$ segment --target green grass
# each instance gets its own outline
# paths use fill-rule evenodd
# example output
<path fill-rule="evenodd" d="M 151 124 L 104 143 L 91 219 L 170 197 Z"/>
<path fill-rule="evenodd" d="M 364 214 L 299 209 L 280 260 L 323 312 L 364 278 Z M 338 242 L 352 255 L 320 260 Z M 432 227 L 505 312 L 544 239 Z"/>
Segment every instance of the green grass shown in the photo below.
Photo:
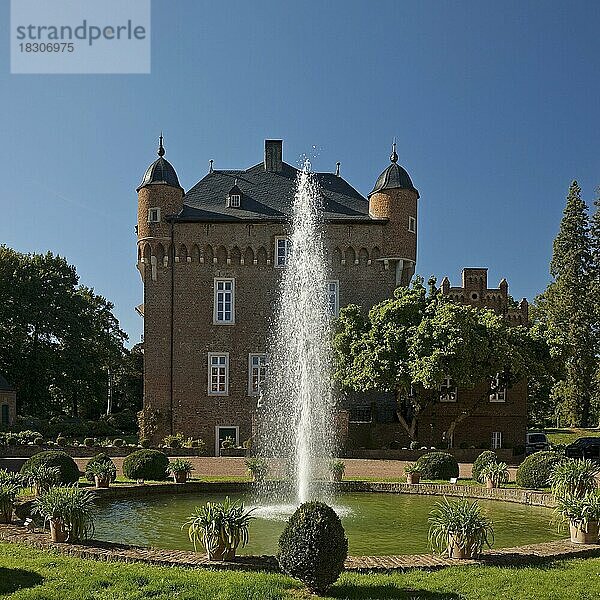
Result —
<path fill-rule="evenodd" d="M 219 572 L 199 569 L 161 568 L 138 564 L 108 563 L 64 557 L 52 552 L 36 550 L 0 542 L 0 597 L 15 600 L 137 600 L 149 598 L 157 600 L 263 600 L 312 598 L 299 583 L 282 575 L 265 573 Z M 600 597 L 600 559 L 561 561 L 545 566 L 520 568 L 480 567 L 454 567 L 431 573 L 416 571 L 404 574 L 376 575 L 344 574 L 335 586 L 331 588 L 326 598 L 349 599 L 462 600 L 572 600 L 589 600 Z"/>
<path fill-rule="evenodd" d="M 545 432 L 551 444 L 562 444 L 567 445 L 572 443 L 577 439 L 581 437 L 600 437 L 600 429 L 596 428 L 591 429 L 571 428 L 562 428 L 558 429 L 546 429 Z"/>

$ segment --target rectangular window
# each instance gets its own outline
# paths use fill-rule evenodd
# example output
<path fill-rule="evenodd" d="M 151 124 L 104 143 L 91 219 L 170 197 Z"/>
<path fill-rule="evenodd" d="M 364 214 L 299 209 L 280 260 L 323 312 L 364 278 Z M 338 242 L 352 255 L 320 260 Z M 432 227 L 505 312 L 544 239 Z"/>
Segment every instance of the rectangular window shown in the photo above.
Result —
<path fill-rule="evenodd" d="M 228 395 L 229 363 L 229 353 L 209 353 L 208 358 L 209 373 L 208 376 L 208 383 L 209 395 Z"/>
<path fill-rule="evenodd" d="M 234 303 L 235 279 L 215 278 L 214 283 L 214 314 L 213 316 L 215 324 L 234 324 L 235 320 L 234 315 L 235 307 Z"/>
<path fill-rule="evenodd" d="M 409 216 L 408 219 L 408 231 L 414 233 L 416 232 L 416 221 L 415 217 Z"/>
<path fill-rule="evenodd" d="M 457 402 L 457 389 L 450 377 L 446 377 L 444 381 L 440 387 L 440 402 Z"/>
<path fill-rule="evenodd" d="M 355 406 L 350 409 L 349 421 L 355 423 L 366 423 L 372 421 L 372 412 L 370 406 Z"/>
<path fill-rule="evenodd" d="M 497 432 L 492 432 L 491 443 L 491 448 L 494 449 L 501 449 L 502 447 L 502 432 L 496 431 Z"/>
<path fill-rule="evenodd" d="M 233 207 L 240 207 L 240 204 L 241 198 L 239 194 L 235 194 L 230 196 L 230 206 Z"/>
<path fill-rule="evenodd" d="M 339 315 L 339 283 L 336 279 L 335 281 L 328 281 L 326 285 L 327 300 L 328 304 L 328 309 L 331 316 L 336 317 Z"/>
<path fill-rule="evenodd" d="M 506 386 L 502 385 L 501 378 L 501 374 L 498 374 L 492 382 L 492 387 L 497 391 L 490 393 L 489 398 L 491 402 L 506 402 Z"/>
<path fill-rule="evenodd" d="M 260 394 L 262 386 L 266 378 L 268 364 L 267 361 L 267 355 L 263 353 L 258 353 L 254 354 L 249 354 L 249 364 L 248 387 L 248 395 L 253 396 L 257 396 Z"/>
<path fill-rule="evenodd" d="M 3 426 L 8 426 L 9 424 L 9 405 L 4 403 L 1 407 L 1 419 L 0 421 Z"/>
<path fill-rule="evenodd" d="M 151 223 L 156 223 L 160 222 L 160 208 L 149 208 L 148 211 L 148 222 Z"/>
<path fill-rule="evenodd" d="M 275 267 L 285 267 L 287 263 L 288 258 L 290 251 L 290 244 L 288 238 L 284 237 L 275 237 Z"/>

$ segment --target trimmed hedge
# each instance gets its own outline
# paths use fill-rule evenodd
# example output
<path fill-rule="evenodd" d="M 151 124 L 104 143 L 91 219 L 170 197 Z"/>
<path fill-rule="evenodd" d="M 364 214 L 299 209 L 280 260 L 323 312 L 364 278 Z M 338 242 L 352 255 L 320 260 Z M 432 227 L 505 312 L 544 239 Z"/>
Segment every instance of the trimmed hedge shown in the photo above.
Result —
<path fill-rule="evenodd" d="M 538 451 L 528 456 L 517 469 L 516 478 L 516 482 L 517 486 L 530 489 L 547 487 L 550 485 L 549 478 L 554 467 L 565 458 L 559 454 L 551 451 Z"/>
<path fill-rule="evenodd" d="M 418 459 L 416 464 L 421 475 L 422 479 L 437 480 L 447 480 L 459 476 L 459 468 L 458 463 L 455 457 L 445 452 L 436 451 L 425 454 Z"/>
<path fill-rule="evenodd" d="M 33 467 L 44 465 L 48 467 L 58 467 L 60 474 L 60 483 L 65 484 L 70 484 L 75 483 L 79 480 L 80 474 L 79 468 L 75 462 L 66 452 L 50 450 L 38 453 L 29 458 L 23 465 L 20 472 L 26 476 Z"/>
<path fill-rule="evenodd" d="M 301 505 L 290 518 L 279 540 L 278 560 L 283 571 L 301 581 L 313 592 L 322 593 L 337 580 L 344 567 L 348 551 L 348 542 L 340 519 L 332 508 L 321 502 L 308 502 Z"/>
<path fill-rule="evenodd" d="M 95 479 L 94 475 L 90 471 L 90 467 L 97 463 L 110 463 L 114 469 L 114 473 L 110 480 L 113 482 L 116 480 L 116 467 L 114 463 L 108 455 L 104 453 L 99 453 L 90 459 L 87 463 L 85 469 L 85 476 L 88 481 L 93 482 Z"/>
<path fill-rule="evenodd" d="M 476 459 L 473 464 L 472 471 L 472 479 L 481 483 L 485 483 L 480 479 L 483 468 L 489 464 L 496 463 L 498 462 L 498 458 L 496 453 L 490 450 L 486 450 L 479 455 Z"/>
<path fill-rule="evenodd" d="M 167 468 L 169 464 L 169 460 L 166 454 L 157 450 L 149 449 L 143 449 L 132 453 L 126 457 L 123 463 L 123 473 L 128 479 L 137 480 L 141 480 L 162 481 L 167 479 Z"/>

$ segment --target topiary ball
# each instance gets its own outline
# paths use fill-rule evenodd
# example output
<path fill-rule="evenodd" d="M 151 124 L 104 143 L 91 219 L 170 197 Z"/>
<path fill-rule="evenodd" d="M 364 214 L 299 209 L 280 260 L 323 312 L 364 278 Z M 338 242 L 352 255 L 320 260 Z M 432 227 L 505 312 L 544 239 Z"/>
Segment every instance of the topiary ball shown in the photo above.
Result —
<path fill-rule="evenodd" d="M 344 567 L 348 551 L 348 542 L 340 519 L 332 508 L 321 502 L 308 502 L 301 505 L 290 518 L 279 540 L 278 560 L 283 571 L 303 582 L 313 592 L 322 593 L 337 580 Z"/>
<path fill-rule="evenodd" d="M 44 445 L 44 438 L 42 437 L 37 437 L 36 439 L 35 437 L 34 443 L 36 446 L 40 446 Z"/>
<path fill-rule="evenodd" d="M 164 481 L 167 477 L 167 469 L 169 462 L 169 458 L 164 453 L 157 450 L 149 449 L 143 449 L 134 452 L 127 456 L 123 463 L 123 474 L 129 479 L 138 480 Z"/>
<path fill-rule="evenodd" d="M 445 452 L 436 451 L 425 454 L 418 459 L 416 464 L 421 475 L 421 479 L 438 480 L 448 480 L 459 476 L 459 468 L 458 463 L 455 457 Z"/>
<path fill-rule="evenodd" d="M 473 464 L 472 471 L 472 479 L 481 483 L 484 483 L 481 478 L 481 472 L 486 465 L 498 462 L 498 458 L 495 452 L 490 450 L 486 450 L 479 455 L 476 459 Z"/>
<path fill-rule="evenodd" d="M 89 447 L 93 447 L 95 443 L 95 442 L 94 438 L 88 438 L 85 438 L 83 442 L 84 446 Z"/>
<path fill-rule="evenodd" d="M 116 438 L 115 440 L 114 438 L 113 445 L 115 447 L 122 447 L 125 445 L 125 441 L 124 440 L 120 438 Z"/>
<path fill-rule="evenodd" d="M 23 465 L 20 472 L 24 475 L 28 475 L 32 468 L 37 466 L 58 467 L 60 474 L 60 483 L 65 484 L 70 484 L 75 483 L 79 480 L 80 474 L 79 468 L 75 462 L 69 455 L 64 452 L 55 450 L 50 450 L 37 453 L 28 459 Z"/>
<path fill-rule="evenodd" d="M 85 469 L 85 476 L 88 481 L 92 482 L 95 480 L 95 476 L 91 472 L 91 466 L 98 463 L 110 463 L 114 468 L 114 474 L 109 481 L 114 482 L 116 479 L 116 467 L 113 461 L 107 454 L 103 453 L 99 453 L 90 459 L 87 463 Z"/>
<path fill-rule="evenodd" d="M 528 456 L 521 464 L 517 470 L 516 477 L 516 482 L 517 486 L 525 488 L 543 488 L 550 486 L 549 479 L 550 475 L 554 467 L 563 460 L 562 456 L 555 452 L 549 451 L 539 451 Z"/>
<path fill-rule="evenodd" d="M 67 445 L 67 439 L 64 437 L 57 437 L 56 442 L 57 445 L 62 447 Z"/>

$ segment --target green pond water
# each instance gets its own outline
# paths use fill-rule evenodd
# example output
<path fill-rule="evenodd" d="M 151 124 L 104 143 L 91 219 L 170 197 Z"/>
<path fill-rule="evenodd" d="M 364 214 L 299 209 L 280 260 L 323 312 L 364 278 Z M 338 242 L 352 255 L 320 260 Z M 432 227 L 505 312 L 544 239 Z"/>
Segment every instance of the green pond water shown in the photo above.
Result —
<path fill-rule="evenodd" d="M 340 495 L 334 503 L 341 517 L 349 542 L 349 554 L 354 555 L 418 554 L 430 551 L 428 544 L 428 514 L 440 497 L 384 493 L 357 493 Z M 182 525 L 197 506 L 209 501 L 223 501 L 223 495 L 189 494 L 179 494 L 171 496 L 151 496 L 145 499 L 114 500 L 101 505 L 96 523 L 95 539 L 159 548 L 191 550 L 192 546 Z M 495 501 L 481 501 L 484 512 L 493 520 L 495 535 L 494 547 L 507 547 L 560 539 L 563 535 L 558 534 L 556 525 L 551 522 L 553 512 L 549 509 Z M 270 518 L 258 517 L 250 524 L 250 544 L 237 551 L 241 554 L 274 554 L 277 549 L 277 540 L 284 527 L 286 516 L 279 514 Z M 248 507 L 253 505 L 253 499 L 230 493 L 231 498 L 242 498 Z"/>

